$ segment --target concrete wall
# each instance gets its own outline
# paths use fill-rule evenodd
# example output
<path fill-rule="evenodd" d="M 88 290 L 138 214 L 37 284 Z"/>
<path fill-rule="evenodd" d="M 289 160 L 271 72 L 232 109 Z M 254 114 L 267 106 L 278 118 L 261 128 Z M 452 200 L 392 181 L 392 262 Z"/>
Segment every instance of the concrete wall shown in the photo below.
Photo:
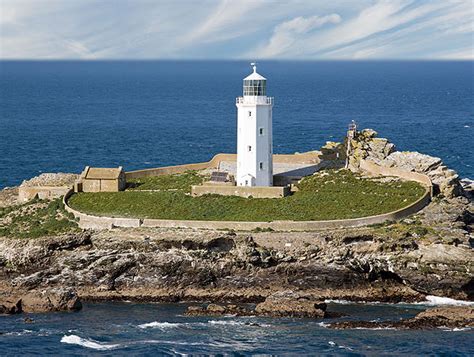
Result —
<path fill-rule="evenodd" d="M 201 196 L 207 194 L 234 195 L 233 196 L 261 198 L 279 198 L 287 196 L 290 192 L 289 187 L 271 187 L 257 186 L 251 187 L 243 186 L 221 185 L 193 185 L 191 194 L 194 196 Z"/>
<path fill-rule="evenodd" d="M 130 171 L 125 173 L 127 180 L 138 178 L 181 173 L 191 170 L 218 169 L 220 162 L 225 161 L 237 161 L 237 154 L 229 154 L 221 153 L 214 156 L 210 161 L 206 162 L 163 167 L 140 170 Z M 315 164 L 319 163 L 319 159 L 320 151 L 313 151 L 299 154 L 279 154 L 273 155 L 273 162 L 280 163 L 296 163 Z"/>
<path fill-rule="evenodd" d="M 121 191 L 125 189 L 126 183 L 125 178 L 120 179 L 82 179 L 81 183 L 82 185 L 82 192 L 116 192 Z"/>
<path fill-rule="evenodd" d="M 65 195 L 70 189 L 70 187 L 62 186 L 46 186 L 24 187 L 20 186 L 18 193 L 18 198 L 20 202 L 26 202 L 37 197 L 41 199 L 51 199 L 60 197 Z"/>

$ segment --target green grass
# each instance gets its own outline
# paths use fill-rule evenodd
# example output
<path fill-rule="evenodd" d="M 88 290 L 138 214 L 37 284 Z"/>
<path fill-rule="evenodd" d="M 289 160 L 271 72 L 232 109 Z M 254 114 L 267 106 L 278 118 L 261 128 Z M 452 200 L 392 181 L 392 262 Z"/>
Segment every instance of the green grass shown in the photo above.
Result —
<path fill-rule="evenodd" d="M 44 236 L 51 236 L 65 233 L 79 231 L 78 226 L 74 219 L 73 215 L 64 210 L 61 198 L 50 201 L 33 200 L 21 205 L 14 206 L 0 209 L 0 237 L 3 236 L 21 238 L 36 238 Z"/>
<path fill-rule="evenodd" d="M 180 174 L 165 175 L 152 177 L 147 177 L 129 180 L 127 183 L 127 190 L 178 190 L 190 193 L 192 185 L 197 185 L 202 184 L 206 177 L 197 173 L 196 171 L 187 171 L 187 172 Z"/>
<path fill-rule="evenodd" d="M 195 198 L 185 194 L 189 187 L 176 191 L 144 192 L 137 191 L 89 193 L 81 193 L 73 195 L 69 202 L 73 208 L 86 213 L 105 216 L 197 220 L 263 221 L 282 220 L 325 220 L 353 218 L 374 215 L 393 211 L 406 206 L 421 197 L 425 190 L 422 186 L 415 182 L 397 181 L 383 183 L 368 179 L 364 179 L 346 170 L 329 170 L 304 179 L 299 185 L 300 190 L 292 195 L 284 198 L 266 199 L 246 198 L 231 196 L 207 195 Z M 173 175 L 165 180 L 172 180 Z"/>

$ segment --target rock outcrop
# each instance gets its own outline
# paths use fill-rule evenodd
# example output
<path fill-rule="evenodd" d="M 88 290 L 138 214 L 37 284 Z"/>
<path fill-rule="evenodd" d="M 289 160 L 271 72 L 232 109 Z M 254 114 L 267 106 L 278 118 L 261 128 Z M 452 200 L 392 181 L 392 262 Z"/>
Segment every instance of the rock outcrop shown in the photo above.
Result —
<path fill-rule="evenodd" d="M 62 311 L 77 311 L 82 308 L 82 304 L 75 291 L 65 288 L 49 288 L 51 289 L 39 290 L 32 290 L 25 293 L 22 293 L 14 291 L 5 296 L 0 296 L 0 314 L 14 314 L 23 312 L 32 313 Z"/>
<path fill-rule="evenodd" d="M 298 294 L 293 291 L 281 291 L 273 294 L 266 298 L 265 301 L 257 305 L 255 309 L 255 313 L 260 316 L 281 317 L 317 318 L 324 318 L 327 305 L 324 302 L 316 301 L 310 297 L 308 297 Z"/>
<path fill-rule="evenodd" d="M 23 187 L 46 186 L 72 186 L 77 179 L 81 176 L 77 174 L 67 173 L 43 173 L 39 175 L 28 180 L 24 180 L 20 186 Z"/>
<path fill-rule="evenodd" d="M 356 133 L 355 137 L 348 143 L 346 139 L 345 145 L 350 145 L 349 168 L 356 171 L 359 169 L 360 161 L 362 159 L 374 161 L 375 163 L 379 164 L 386 158 L 396 150 L 395 145 L 387 139 L 377 137 L 377 132 L 371 129 L 365 129 Z"/>
<path fill-rule="evenodd" d="M 440 307 L 429 309 L 418 314 L 414 318 L 395 321 L 351 321 L 337 322 L 329 325 L 330 328 L 337 329 L 351 329 L 355 328 L 378 329 L 436 329 L 440 328 L 459 329 L 474 327 L 474 308 L 463 306 L 452 306 L 448 307 Z"/>
<path fill-rule="evenodd" d="M 202 306 L 189 306 L 186 312 L 187 316 L 223 316 L 227 315 L 242 316 L 288 317 L 307 318 L 325 318 L 327 304 L 321 301 L 316 301 L 310 297 L 304 296 L 291 290 L 277 292 L 269 296 L 262 302 L 256 305 L 254 309 L 244 306 L 232 304 L 220 305 L 222 304 L 208 304 L 206 307 Z"/>
<path fill-rule="evenodd" d="M 354 138 L 349 140 L 345 139 L 344 143 L 332 142 L 328 142 L 321 149 L 322 166 L 332 168 L 344 166 L 348 145 L 349 149 L 348 168 L 354 171 L 360 171 L 360 160 L 365 160 L 372 161 L 381 166 L 393 167 L 408 171 L 418 172 L 429 176 L 436 190 L 435 194 L 441 193 L 444 197 L 451 198 L 465 194 L 464 193 L 458 174 L 453 170 L 444 165 L 440 158 L 434 157 L 416 152 L 402 152 L 396 151 L 395 145 L 385 138 L 377 138 L 377 132 L 371 129 L 364 129 L 355 133 Z"/>
<path fill-rule="evenodd" d="M 385 158 L 380 163 L 382 166 L 395 167 L 409 171 L 412 171 L 428 175 L 438 192 L 444 196 L 450 198 L 461 195 L 463 193 L 458 174 L 453 170 L 446 167 L 440 158 L 434 157 L 416 152 L 394 152 Z"/>

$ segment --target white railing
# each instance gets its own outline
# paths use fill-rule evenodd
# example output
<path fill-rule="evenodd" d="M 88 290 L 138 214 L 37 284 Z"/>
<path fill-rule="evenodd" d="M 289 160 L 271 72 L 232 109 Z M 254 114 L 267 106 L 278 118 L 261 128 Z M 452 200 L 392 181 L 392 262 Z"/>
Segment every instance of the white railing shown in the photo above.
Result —
<path fill-rule="evenodd" d="M 258 96 L 245 96 L 243 97 L 237 97 L 236 100 L 236 104 L 256 104 L 273 105 L 274 103 L 274 97 Z"/>

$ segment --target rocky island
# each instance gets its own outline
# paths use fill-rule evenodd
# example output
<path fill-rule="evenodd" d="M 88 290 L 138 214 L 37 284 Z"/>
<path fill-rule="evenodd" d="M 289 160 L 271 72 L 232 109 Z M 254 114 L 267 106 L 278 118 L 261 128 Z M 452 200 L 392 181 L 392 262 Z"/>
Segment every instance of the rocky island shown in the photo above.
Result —
<path fill-rule="evenodd" d="M 339 169 L 347 159 L 350 170 L 360 170 L 361 159 L 386 167 L 394 167 L 427 175 L 433 184 L 434 193 L 430 203 L 420 211 L 398 221 L 361 226 L 297 232 L 257 229 L 251 231 L 150 227 L 99 229 L 80 229 L 74 216 L 65 210 L 60 199 L 46 200 L 35 199 L 26 203 L 17 202 L 18 188 L 6 188 L 0 192 L 0 313 L 70 310 L 81 308 L 80 301 L 105 301 L 118 300 L 176 302 L 180 301 L 208 303 L 207 307 L 197 306 L 188 310 L 188 314 L 245 314 L 249 312 L 239 304 L 259 304 L 251 313 L 269 316 L 324 317 L 327 313 L 324 300 L 399 302 L 420 302 L 430 295 L 442 296 L 462 300 L 474 301 L 474 261 L 472 227 L 474 222 L 472 182 L 461 180 L 437 158 L 417 153 L 399 152 L 387 139 L 377 138 L 375 131 L 365 130 L 351 143 L 352 151 L 350 157 L 346 157 L 348 143 L 327 143 L 320 152 L 324 169 Z M 74 175 L 41 175 L 34 182 L 61 180 L 76 180 Z M 336 329 L 350 326 L 336 324 Z"/>

